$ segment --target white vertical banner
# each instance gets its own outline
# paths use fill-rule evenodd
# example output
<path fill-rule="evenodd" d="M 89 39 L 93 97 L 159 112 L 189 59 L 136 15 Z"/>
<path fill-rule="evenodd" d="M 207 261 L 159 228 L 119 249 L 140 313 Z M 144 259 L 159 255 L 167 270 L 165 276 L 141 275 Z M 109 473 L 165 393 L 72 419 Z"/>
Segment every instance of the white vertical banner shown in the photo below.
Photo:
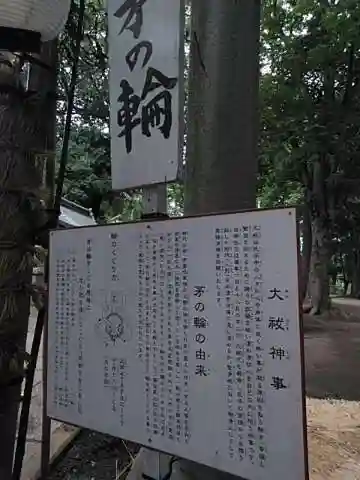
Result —
<path fill-rule="evenodd" d="M 183 134 L 183 104 L 182 100 L 183 78 L 184 10 L 182 0 L 108 0 L 109 47 L 110 67 L 110 105 L 111 135 L 112 184 L 114 190 L 124 190 L 137 187 L 174 181 L 177 177 Z"/>

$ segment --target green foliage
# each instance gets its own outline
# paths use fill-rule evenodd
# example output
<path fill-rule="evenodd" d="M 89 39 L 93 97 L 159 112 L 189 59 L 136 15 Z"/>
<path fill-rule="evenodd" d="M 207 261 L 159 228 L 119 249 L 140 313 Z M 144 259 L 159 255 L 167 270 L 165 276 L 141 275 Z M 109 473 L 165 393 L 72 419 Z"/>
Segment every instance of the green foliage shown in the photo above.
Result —
<path fill-rule="evenodd" d="M 262 56 L 263 74 L 261 82 L 262 132 L 260 145 L 263 173 L 271 172 L 277 183 L 296 182 L 311 190 L 312 184 L 312 168 L 315 161 L 323 161 L 326 178 L 335 173 L 355 174 L 354 169 L 359 169 L 357 160 L 359 119 L 359 49 L 360 5 L 352 0 L 338 2 L 325 0 L 279 1 L 264 2 L 262 37 Z"/>
<path fill-rule="evenodd" d="M 82 45 L 72 127 L 71 140 L 69 151 L 69 159 L 64 188 L 64 193 L 67 198 L 82 205 L 87 208 L 91 208 L 96 218 L 101 221 L 126 221 L 139 219 L 142 212 L 141 196 L 138 191 L 114 195 L 111 188 L 110 141 L 109 132 L 109 105 L 106 26 L 106 0 L 87 0 L 84 41 Z M 60 40 L 60 51 L 59 86 L 61 100 L 58 106 L 59 133 L 63 130 L 70 73 L 73 60 L 73 49 L 75 38 L 78 3 L 74 0 L 65 32 Z M 169 186 L 169 215 L 181 215 L 183 202 L 183 192 L 181 186 L 175 184 Z M 189 23 L 189 9 L 187 5 L 187 23 Z M 59 134 L 59 150 L 63 135 Z"/>
<path fill-rule="evenodd" d="M 171 184 L 168 188 L 168 212 L 169 216 L 177 217 L 183 215 L 184 202 L 184 192 L 182 184 Z"/>
<path fill-rule="evenodd" d="M 79 70 L 72 123 L 71 139 L 69 151 L 69 159 L 64 188 L 64 193 L 67 198 L 91 209 L 98 220 L 104 220 L 108 215 L 112 207 L 114 196 L 111 190 L 111 177 L 110 154 L 109 121 L 107 48 L 106 37 L 106 6 L 104 0 L 88 0 L 85 19 L 84 38 L 82 45 L 79 64 Z M 58 105 L 59 137 L 59 150 L 61 143 L 67 104 L 67 95 L 73 58 L 73 53 L 76 30 L 78 3 L 73 0 L 69 19 L 65 31 L 60 41 L 59 89 L 61 100 Z"/>
<path fill-rule="evenodd" d="M 260 92 L 261 104 L 260 171 L 259 192 L 261 206 L 275 206 L 280 204 L 307 203 L 313 219 L 320 218 L 328 251 L 330 273 L 339 272 L 355 284 L 360 293 L 360 279 L 356 280 L 360 267 L 360 210 L 359 205 L 360 163 L 360 5 L 356 0 L 265 0 L 263 4 L 262 45 L 261 59 L 262 73 Z"/>
<path fill-rule="evenodd" d="M 66 175 L 66 180 L 64 188 L 64 195 L 71 200 L 80 204 L 87 208 L 91 208 L 96 218 L 103 218 L 105 214 L 106 203 L 112 200 L 113 196 L 111 189 L 111 176 L 109 158 L 109 139 L 94 128 L 85 127 L 81 128 L 73 128 L 72 136 L 70 146 L 70 155 Z"/>
<path fill-rule="evenodd" d="M 360 105 L 359 101 L 360 63 L 360 5 L 354 0 L 335 1 L 331 0 L 268 1 L 264 3 L 262 34 L 262 58 L 263 72 L 260 91 L 261 97 L 262 129 L 260 143 L 261 172 L 260 191 L 266 202 L 277 202 L 280 197 L 284 203 L 297 199 L 301 201 L 301 192 L 313 194 L 313 168 L 317 161 L 321 163 L 323 182 L 322 188 L 325 193 L 329 218 L 334 222 L 340 209 L 340 216 L 344 214 L 343 205 L 355 192 L 345 186 L 346 180 L 359 177 L 359 153 Z"/>

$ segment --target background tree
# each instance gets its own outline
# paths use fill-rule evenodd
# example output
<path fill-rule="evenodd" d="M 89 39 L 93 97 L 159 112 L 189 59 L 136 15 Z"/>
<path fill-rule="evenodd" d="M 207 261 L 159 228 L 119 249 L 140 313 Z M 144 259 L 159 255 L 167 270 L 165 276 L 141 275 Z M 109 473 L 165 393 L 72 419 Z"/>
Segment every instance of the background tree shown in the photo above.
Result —
<path fill-rule="evenodd" d="M 334 234 L 351 219 L 353 226 L 355 218 L 351 213 L 358 184 L 359 168 L 359 61 L 359 31 L 360 9 L 358 3 L 352 0 L 342 1 L 324 0 L 278 1 L 264 2 L 262 46 L 263 75 L 261 89 L 263 103 L 262 118 L 262 175 L 267 177 L 264 184 L 273 176 L 276 187 L 273 192 L 281 186 L 281 195 L 289 196 L 289 192 L 302 191 L 303 202 L 310 212 L 312 240 L 309 291 L 312 303 L 312 313 L 318 313 L 329 306 L 329 266 L 335 250 L 342 244 L 335 241 Z"/>

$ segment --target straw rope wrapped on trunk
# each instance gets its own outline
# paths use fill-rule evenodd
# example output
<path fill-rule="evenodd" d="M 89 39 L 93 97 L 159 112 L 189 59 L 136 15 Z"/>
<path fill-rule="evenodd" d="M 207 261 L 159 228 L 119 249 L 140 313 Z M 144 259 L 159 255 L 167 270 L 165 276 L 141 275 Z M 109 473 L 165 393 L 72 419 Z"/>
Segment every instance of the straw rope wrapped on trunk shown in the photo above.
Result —
<path fill-rule="evenodd" d="M 40 106 L 38 99 L 27 95 L 20 82 L 19 68 L 10 54 L 0 53 L 0 60 L 0 430 L 2 437 L 15 439 L 16 429 L 13 419 L 17 412 L 26 356 L 25 347 L 30 305 L 33 255 L 36 232 L 44 222 L 44 214 L 39 197 L 41 178 L 35 164 L 35 153 L 40 146 L 36 145 L 41 125 L 37 120 Z M 2 447 L 0 457 L 0 478 L 4 480 L 9 478 L 9 466 L 12 462 L 13 443 L 7 441 Z"/>

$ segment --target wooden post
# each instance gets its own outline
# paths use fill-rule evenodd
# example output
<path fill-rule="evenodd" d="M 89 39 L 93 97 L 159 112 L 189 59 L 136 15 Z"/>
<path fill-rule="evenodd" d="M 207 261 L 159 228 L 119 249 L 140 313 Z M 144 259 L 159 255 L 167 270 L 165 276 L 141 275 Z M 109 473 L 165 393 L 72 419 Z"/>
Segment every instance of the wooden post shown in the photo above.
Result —
<path fill-rule="evenodd" d="M 190 63 L 186 177 L 185 200 L 185 215 L 205 214 L 256 208 L 258 119 L 260 0 L 192 0 L 191 56 Z M 227 480 L 239 478 L 190 462 L 182 461 L 181 466 L 183 480 Z"/>

